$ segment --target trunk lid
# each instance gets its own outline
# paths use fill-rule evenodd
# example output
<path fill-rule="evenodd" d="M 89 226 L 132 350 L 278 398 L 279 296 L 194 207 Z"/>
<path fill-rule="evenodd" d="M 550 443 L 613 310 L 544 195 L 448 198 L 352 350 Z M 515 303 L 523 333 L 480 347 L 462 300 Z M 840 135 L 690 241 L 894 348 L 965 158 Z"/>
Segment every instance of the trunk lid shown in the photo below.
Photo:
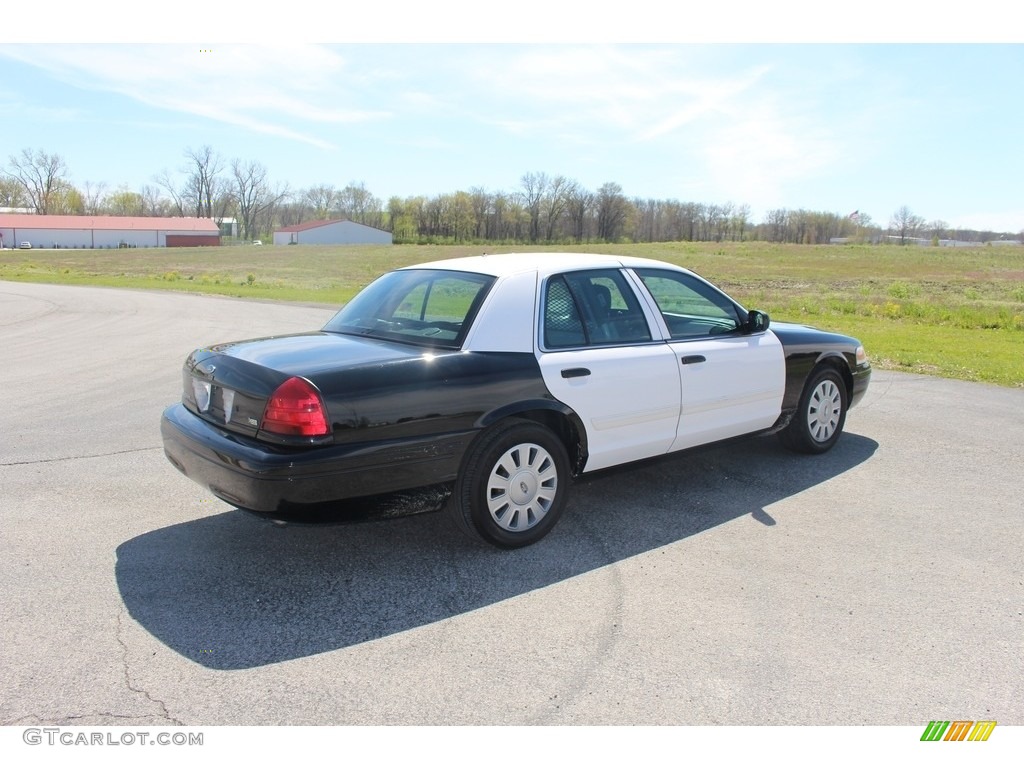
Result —
<path fill-rule="evenodd" d="M 324 332 L 307 333 L 226 343 L 196 350 L 186 359 L 183 371 L 183 405 L 199 417 L 228 431 L 255 437 L 259 433 L 267 401 L 278 387 L 293 376 L 304 378 L 316 386 L 318 377 L 343 368 L 382 365 L 392 361 L 421 356 L 423 349 L 397 343 Z M 264 434 L 259 436 L 276 442 L 311 444 L 330 442 L 330 436 L 317 438 L 285 439 Z"/>

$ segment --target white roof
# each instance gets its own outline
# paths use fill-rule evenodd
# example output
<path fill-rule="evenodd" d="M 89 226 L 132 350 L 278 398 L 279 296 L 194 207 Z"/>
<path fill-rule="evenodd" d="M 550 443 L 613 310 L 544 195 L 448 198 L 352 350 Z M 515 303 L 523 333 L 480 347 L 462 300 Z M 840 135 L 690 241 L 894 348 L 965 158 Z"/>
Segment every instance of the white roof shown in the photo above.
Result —
<path fill-rule="evenodd" d="M 410 266 L 405 269 L 446 269 L 498 276 L 504 276 L 525 272 L 539 272 L 543 275 L 577 269 L 592 269 L 630 267 L 665 267 L 679 271 L 679 266 L 665 262 L 635 257 L 581 253 L 529 252 L 472 256 L 424 263 Z"/>

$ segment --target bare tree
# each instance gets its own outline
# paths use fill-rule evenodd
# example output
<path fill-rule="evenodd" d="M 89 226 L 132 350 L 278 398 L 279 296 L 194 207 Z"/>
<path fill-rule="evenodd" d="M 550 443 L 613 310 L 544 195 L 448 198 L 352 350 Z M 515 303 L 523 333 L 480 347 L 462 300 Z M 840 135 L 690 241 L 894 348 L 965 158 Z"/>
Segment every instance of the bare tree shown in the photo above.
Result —
<path fill-rule="evenodd" d="M 593 207 L 595 199 L 594 195 L 577 184 L 568 195 L 567 212 L 571 225 L 571 236 L 579 244 L 587 238 L 587 231 L 586 227 L 589 215 Z"/>
<path fill-rule="evenodd" d="M 145 185 L 141 188 L 139 193 L 143 201 L 143 215 L 156 216 L 169 216 L 172 211 L 172 202 L 162 196 L 159 188 L 151 185 Z"/>
<path fill-rule="evenodd" d="M 30 206 L 39 214 L 53 213 L 50 209 L 62 184 L 67 185 L 63 178 L 68 170 L 65 162 L 59 154 L 48 154 L 40 149 L 33 151 L 27 148 L 17 156 L 13 155 L 9 157 L 8 175 L 19 183 L 27 196 Z"/>
<path fill-rule="evenodd" d="M 492 197 L 483 187 L 473 187 L 470 190 L 475 221 L 475 229 L 474 236 L 479 239 L 489 239 L 490 220 L 493 210 Z"/>
<path fill-rule="evenodd" d="M 195 216 L 199 218 L 214 218 L 214 200 L 219 196 L 221 180 L 219 175 L 223 169 L 223 160 L 207 144 L 196 150 L 190 148 L 185 151 L 186 158 L 189 162 L 186 170 L 189 174 L 186 188 L 190 197 L 194 204 Z"/>
<path fill-rule="evenodd" d="M 743 241 L 748 226 L 750 222 L 750 207 L 745 203 L 734 208 L 733 217 L 731 227 L 734 240 Z"/>
<path fill-rule="evenodd" d="M 602 185 L 597 192 L 597 218 L 598 238 L 606 242 L 616 242 L 622 234 L 629 214 L 629 204 L 622 192 L 621 186 L 613 182 L 609 182 Z"/>
<path fill-rule="evenodd" d="M 271 189 L 267 176 L 267 170 L 257 161 L 244 162 L 236 158 L 232 163 L 233 194 L 240 220 L 240 236 L 244 239 L 250 239 L 256 231 L 256 224 L 259 217 L 267 211 L 282 202 L 288 195 L 287 186 Z"/>
<path fill-rule="evenodd" d="M 169 194 L 175 211 L 178 216 L 194 216 L 198 218 L 214 218 L 223 217 L 225 210 L 218 210 L 217 200 L 223 201 L 230 192 L 229 185 L 221 175 L 224 169 L 224 161 L 208 144 L 198 149 L 187 148 L 184 153 L 187 162 L 180 170 L 185 176 L 184 182 L 175 178 L 165 169 L 152 179 Z"/>
<path fill-rule="evenodd" d="M 83 189 L 81 192 L 84 203 L 84 212 L 88 215 L 96 215 L 102 212 L 103 205 L 103 200 L 105 196 L 106 185 L 104 182 L 94 183 L 86 181 Z"/>
<path fill-rule="evenodd" d="M 305 205 L 309 207 L 311 216 L 315 220 L 327 219 L 339 202 L 338 192 L 333 185 L 321 184 L 306 190 L 300 198 Z"/>
<path fill-rule="evenodd" d="M 894 212 L 890 220 L 890 230 L 899 237 L 901 245 L 905 245 L 911 238 L 916 237 L 924 224 L 924 219 L 914 214 L 908 206 L 904 205 Z"/>
<path fill-rule="evenodd" d="M 560 175 L 553 178 L 549 183 L 542 201 L 542 214 L 545 225 L 546 242 L 552 242 L 555 238 L 555 231 L 566 211 L 570 197 L 577 183 Z"/>
<path fill-rule="evenodd" d="M 522 191 L 522 201 L 524 209 L 528 212 L 530 224 L 529 229 L 530 242 L 537 243 L 540 238 L 542 204 L 549 185 L 549 180 L 545 173 L 525 173 L 521 179 Z"/>
<path fill-rule="evenodd" d="M 949 227 L 948 223 L 942 220 L 933 220 L 927 224 L 925 228 L 932 239 L 933 243 L 937 245 L 940 240 L 946 238 Z"/>
<path fill-rule="evenodd" d="M 153 181 L 167 192 L 170 197 L 170 211 L 178 216 L 186 216 L 185 207 L 186 203 L 184 190 L 170 175 L 168 171 L 164 168 L 160 173 L 153 177 Z"/>

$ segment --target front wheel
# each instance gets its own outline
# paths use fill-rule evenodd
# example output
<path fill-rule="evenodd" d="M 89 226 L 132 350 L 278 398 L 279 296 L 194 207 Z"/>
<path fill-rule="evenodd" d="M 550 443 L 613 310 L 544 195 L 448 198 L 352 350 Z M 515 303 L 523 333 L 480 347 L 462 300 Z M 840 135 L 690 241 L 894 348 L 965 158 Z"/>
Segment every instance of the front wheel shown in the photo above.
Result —
<path fill-rule="evenodd" d="M 787 448 L 798 452 L 815 454 L 824 452 L 832 448 L 842 432 L 845 422 L 848 399 L 846 387 L 839 373 L 834 368 L 822 368 L 812 373 L 801 396 L 797 411 L 789 425 L 779 435 L 781 441 Z"/>
<path fill-rule="evenodd" d="M 567 451 L 559 438 L 545 426 L 525 420 L 509 420 L 498 424 L 483 433 L 471 447 L 462 471 L 456 483 L 448 508 L 457 525 L 472 537 L 502 548 L 517 548 L 537 542 L 553 528 L 561 514 L 569 491 L 570 475 Z"/>

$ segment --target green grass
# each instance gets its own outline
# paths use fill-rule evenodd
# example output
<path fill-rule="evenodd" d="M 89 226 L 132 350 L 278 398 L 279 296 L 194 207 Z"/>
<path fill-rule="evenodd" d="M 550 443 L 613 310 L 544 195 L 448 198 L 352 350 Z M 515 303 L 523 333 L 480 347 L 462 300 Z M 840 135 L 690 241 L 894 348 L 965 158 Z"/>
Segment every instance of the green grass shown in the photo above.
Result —
<path fill-rule="evenodd" d="M 398 266 L 456 256 L 519 251 L 585 251 L 650 257 L 689 267 L 717 284 L 746 306 L 765 310 L 774 318 L 807 323 L 857 336 L 864 342 L 876 366 L 1010 386 L 1024 386 L 1024 247 L 951 248 L 880 246 L 801 246 L 760 243 L 666 243 L 662 244 L 534 247 L 510 246 L 280 246 L 179 249 L 44 250 L 0 252 L 0 279 L 194 292 L 286 301 L 342 304 L 371 279 Z"/>

